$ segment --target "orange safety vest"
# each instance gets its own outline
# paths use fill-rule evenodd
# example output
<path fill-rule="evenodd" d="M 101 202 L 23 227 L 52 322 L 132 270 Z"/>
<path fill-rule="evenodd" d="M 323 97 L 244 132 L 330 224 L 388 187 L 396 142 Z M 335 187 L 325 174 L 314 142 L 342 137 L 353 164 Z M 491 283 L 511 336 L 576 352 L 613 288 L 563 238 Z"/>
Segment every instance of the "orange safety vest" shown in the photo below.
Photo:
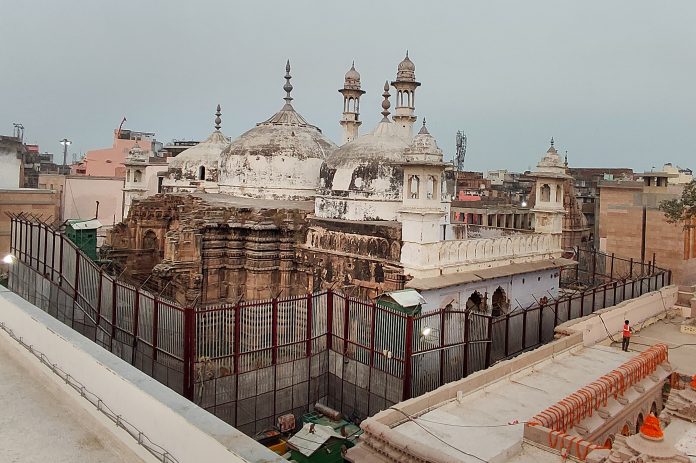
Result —
<path fill-rule="evenodd" d="M 630 338 L 631 334 L 630 328 L 628 324 L 624 324 L 623 329 L 623 337 L 626 338 Z"/>

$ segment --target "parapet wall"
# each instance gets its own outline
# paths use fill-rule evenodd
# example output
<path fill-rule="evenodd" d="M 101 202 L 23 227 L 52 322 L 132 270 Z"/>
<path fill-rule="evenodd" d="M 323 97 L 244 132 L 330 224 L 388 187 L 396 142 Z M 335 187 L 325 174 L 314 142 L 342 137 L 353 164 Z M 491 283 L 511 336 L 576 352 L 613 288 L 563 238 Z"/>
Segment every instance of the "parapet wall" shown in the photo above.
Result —
<path fill-rule="evenodd" d="M 614 306 L 597 311 L 590 315 L 565 322 L 556 328 L 556 333 L 562 335 L 569 335 L 575 333 L 581 333 L 583 338 L 583 345 L 590 346 L 604 341 L 610 342 L 609 336 L 619 339 L 625 320 L 629 320 L 634 329 L 640 329 L 644 326 L 651 324 L 655 321 L 663 318 L 670 312 L 677 301 L 678 289 L 677 285 L 670 285 L 636 298 L 624 301 Z"/>

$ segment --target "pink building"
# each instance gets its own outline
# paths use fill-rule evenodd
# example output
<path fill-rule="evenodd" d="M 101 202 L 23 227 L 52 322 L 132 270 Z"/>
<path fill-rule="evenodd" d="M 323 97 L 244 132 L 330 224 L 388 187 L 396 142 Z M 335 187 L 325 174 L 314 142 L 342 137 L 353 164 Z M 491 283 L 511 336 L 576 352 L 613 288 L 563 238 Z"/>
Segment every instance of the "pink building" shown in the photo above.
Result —
<path fill-rule="evenodd" d="M 127 129 L 115 130 L 114 131 L 114 137 L 113 144 L 111 148 L 100 149 L 88 151 L 81 162 L 72 166 L 73 174 L 106 177 L 125 177 L 126 170 L 124 164 L 127 155 L 137 142 L 143 150 L 156 152 L 161 148 L 161 144 L 157 142 L 153 133 L 132 131 Z"/>

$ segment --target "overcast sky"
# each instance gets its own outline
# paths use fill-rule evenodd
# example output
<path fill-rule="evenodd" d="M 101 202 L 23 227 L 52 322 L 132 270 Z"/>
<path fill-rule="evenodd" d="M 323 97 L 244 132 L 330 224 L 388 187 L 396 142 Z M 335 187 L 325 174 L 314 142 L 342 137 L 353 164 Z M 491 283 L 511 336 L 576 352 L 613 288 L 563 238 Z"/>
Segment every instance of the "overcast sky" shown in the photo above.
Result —
<path fill-rule="evenodd" d="M 696 169 L 696 2 L 692 0 L 646 1 L 642 0 L 414 1 L 296 1 L 87 0 L 0 0 L 0 134 L 11 134 L 13 121 L 25 124 L 26 141 L 39 143 L 42 151 L 60 152 L 59 139 L 68 136 L 77 152 L 112 145 L 112 131 L 126 115 L 128 129 L 156 132 L 158 140 L 205 138 L 212 130 L 216 103 L 223 106 L 223 133 L 235 137 L 281 108 L 285 59 L 291 59 L 296 110 L 336 142 L 340 142 L 341 85 L 353 58 L 367 93 L 361 101 L 362 132 L 370 131 L 380 117 L 381 85 L 395 77 L 396 67 L 408 48 L 422 86 L 416 92 L 416 114 L 427 117 L 429 129 L 449 157 L 453 155 L 456 130 L 463 130 L 469 138 L 466 168 L 523 170 L 536 163 L 553 135 L 559 151 L 568 151 L 571 166 L 609 166 L 647 169 L 669 161 Z"/>

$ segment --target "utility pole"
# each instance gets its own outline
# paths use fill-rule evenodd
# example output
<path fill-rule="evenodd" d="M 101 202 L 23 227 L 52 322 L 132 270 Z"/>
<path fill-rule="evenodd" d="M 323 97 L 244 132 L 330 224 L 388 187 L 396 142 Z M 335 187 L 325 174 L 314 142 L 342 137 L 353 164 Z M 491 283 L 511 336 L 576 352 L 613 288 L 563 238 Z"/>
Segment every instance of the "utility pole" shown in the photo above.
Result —
<path fill-rule="evenodd" d="M 63 165 L 67 165 L 67 152 L 68 146 L 70 146 L 72 142 L 66 138 L 65 138 L 60 141 L 61 146 L 62 144 L 63 146 Z"/>

